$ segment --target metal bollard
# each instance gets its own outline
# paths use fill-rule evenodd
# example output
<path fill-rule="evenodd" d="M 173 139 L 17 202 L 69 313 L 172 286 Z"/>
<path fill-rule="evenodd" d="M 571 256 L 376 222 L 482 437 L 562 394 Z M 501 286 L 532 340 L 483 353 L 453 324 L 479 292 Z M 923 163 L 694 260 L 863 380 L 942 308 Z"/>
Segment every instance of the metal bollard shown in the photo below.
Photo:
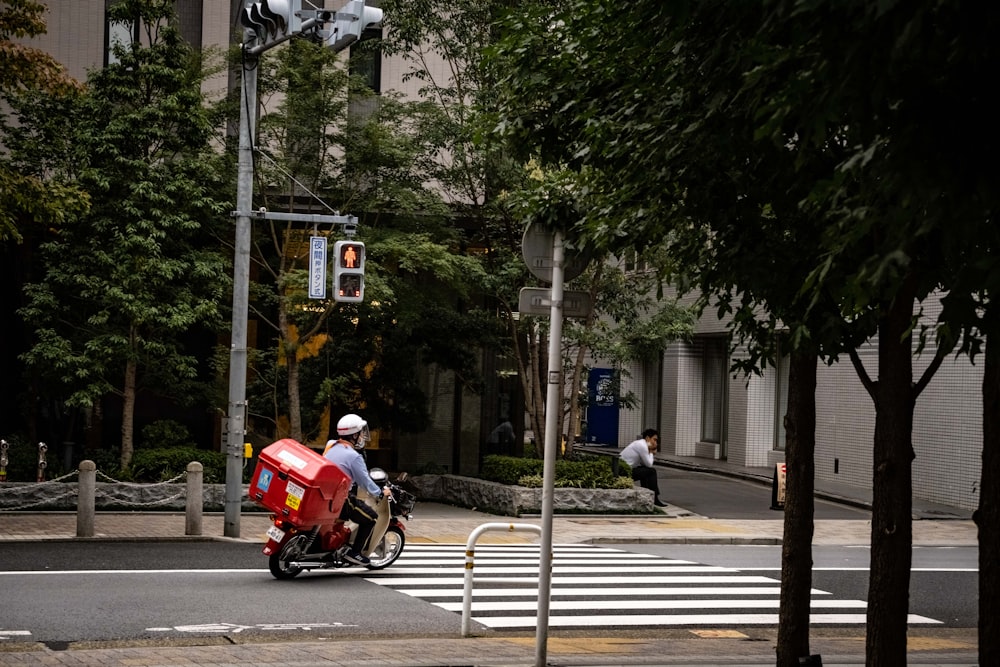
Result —
<path fill-rule="evenodd" d="M 475 545 L 480 536 L 484 533 L 490 531 L 521 531 L 534 532 L 540 535 L 542 531 L 541 527 L 533 524 L 513 523 L 486 523 L 479 526 L 472 531 L 467 541 L 466 549 L 462 615 L 461 622 L 461 633 L 463 637 L 469 636 L 471 629 L 471 614 L 473 585 L 474 581 L 473 574 L 474 565 Z"/>
<path fill-rule="evenodd" d="M 9 444 L 4 440 L 0 439 L 0 482 L 5 482 L 7 476 L 6 467 L 8 463 L 8 454 Z"/>
<path fill-rule="evenodd" d="M 45 469 L 47 466 L 46 457 L 47 445 L 43 442 L 39 442 L 38 446 L 39 454 L 37 478 L 36 482 L 41 482 L 45 481 Z"/>
<path fill-rule="evenodd" d="M 85 460 L 80 463 L 78 471 L 77 527 L 77 537 L 93 537 L 94 533 L 96 481 L 96 465 L 94 461 Z"/>
<path fill-rule="evenodd" d="M 192 462 L 187 465 L 186 495 L 185 535 L 202 535 L 203 502 L 203 465 L 198 462 Z"/>

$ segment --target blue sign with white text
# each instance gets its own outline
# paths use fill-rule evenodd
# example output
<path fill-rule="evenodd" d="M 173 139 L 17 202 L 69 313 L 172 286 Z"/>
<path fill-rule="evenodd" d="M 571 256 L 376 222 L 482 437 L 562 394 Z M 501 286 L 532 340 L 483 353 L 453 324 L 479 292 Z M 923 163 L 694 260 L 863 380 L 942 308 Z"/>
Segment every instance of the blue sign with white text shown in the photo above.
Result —
<path fill-rule="evenodd" d="M 618 446 L 619 409 L 617 377 L 613 369 L 596 368 L 590 370 L 588 380 L 588 389 L 587 430 L 586 442 L 589 444 Z"/>

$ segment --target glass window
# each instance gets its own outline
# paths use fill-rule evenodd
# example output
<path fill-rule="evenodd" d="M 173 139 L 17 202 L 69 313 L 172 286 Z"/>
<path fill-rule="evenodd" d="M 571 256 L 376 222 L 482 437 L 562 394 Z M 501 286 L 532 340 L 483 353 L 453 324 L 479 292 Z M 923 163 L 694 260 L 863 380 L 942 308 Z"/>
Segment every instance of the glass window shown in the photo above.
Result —
<path fill-rule="evenodd" d="M 783 350 L 783 341 L 779 341 L 776 357 L 775 378 L 776 395 L 775 400 L 775 425 L 774 450 L 784 451 L 786 446 L 786 436 L 784 424 L 784 418 L 787 411 L 789 376 L 789 357 Z"/>
<path fill-rule="evenodd" d="M 106 31 L 107 41 L 105 47 L 105 66 L 120 62 L 114 52 L 115 45 L 121 45 L 128 46 L 138 39 L 138 27 L 136 24 L 116 23 L 111 22 L 110 18 L 106 18 Z"/>
<path fill-rule="evenodd" d="M 351 53 L 349 69 L 351 74 L 362 78 L 370 89 L 376 93 L 381 93 L 381 53 L 378 48 L 371 44 L 364 44 L 372 40 L 381 40 L 382 32 L 380 27 L 374 27 L 364 31 L 355 46 L 351 46 Z"/>

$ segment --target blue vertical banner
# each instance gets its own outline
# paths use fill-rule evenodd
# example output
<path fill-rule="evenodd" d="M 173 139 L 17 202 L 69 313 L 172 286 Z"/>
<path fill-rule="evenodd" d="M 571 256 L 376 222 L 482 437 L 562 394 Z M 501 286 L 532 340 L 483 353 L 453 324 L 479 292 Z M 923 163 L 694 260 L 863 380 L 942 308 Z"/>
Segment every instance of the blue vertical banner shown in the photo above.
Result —
<path fill-rule="evenodd" d="M 588 380 L 588 406 L 587 435 L 586 439 L 588 444 L 618 446 L 619 408 L 617 378 L 613 369 L 601 368 L 590 369 Z"/>
<path fill-rule="evenodd" d="M 327 242 L 325 237 L 310 237 L 309 264 L 309 299 L 326 299 L 326 272 Z"/>

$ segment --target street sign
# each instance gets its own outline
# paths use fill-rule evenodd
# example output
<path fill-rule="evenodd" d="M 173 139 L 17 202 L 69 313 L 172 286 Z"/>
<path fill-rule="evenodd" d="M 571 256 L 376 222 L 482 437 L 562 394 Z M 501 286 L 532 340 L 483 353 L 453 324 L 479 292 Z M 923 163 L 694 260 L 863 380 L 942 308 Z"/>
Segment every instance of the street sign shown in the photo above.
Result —
<path fill-rule="evenodd" d="M 518 312 L 525 314 L 550 316 L 552 304 L 551 297 L 551 288 L 537 288 L 525 287 L 520 290 L 519 295 Z M 563 294 L 563 317 L 587 317 L 591 311 L 590 296 L 588 292 L 575 290 L 565 290 Z"/>
<path fill-rule="evenodd" d="M 549 226 L 532 221 L 526 228 L 522 240 L 522 255 L 529 271 L 538 279 L 548 283 L 552 283 L 552 264 L 554 240 L 554 232 Z M 572 280 L 580 275 L 589 263 L 590 259 L 589 253 L 585 253 L 575 248 L 564 247 L 563 280 L 568 281 Z"/>
<path fill-rule="evenodd" d="M 327 242 L 326 237 L 310 237 L 309 264 L 309 293 L 308 295 L 310 299 L 326 299 L 326 264 Z"/>

